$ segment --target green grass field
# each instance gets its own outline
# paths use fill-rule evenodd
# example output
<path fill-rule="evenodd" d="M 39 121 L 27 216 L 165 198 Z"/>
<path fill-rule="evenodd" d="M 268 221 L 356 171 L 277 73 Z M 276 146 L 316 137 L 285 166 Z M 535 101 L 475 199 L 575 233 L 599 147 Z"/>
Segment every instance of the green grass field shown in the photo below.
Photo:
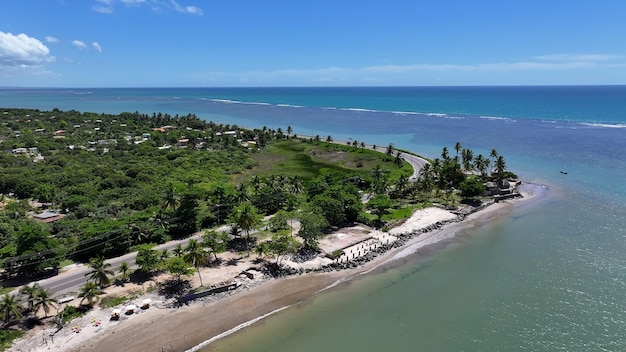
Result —
<path fill-rule="evenodd" d="M 257 166 L 246 172 L 236 181 L 247 180 L 253 176 L 264 177 L 281 174 L 287 176 L 298 176 L 306 182 L 324 173 L 329 173 L 340 175 L 352 176 L 356 174 L 365 177 L 371 175 L 371 171 L 379 165 L 382 169 L 388 172 L 390 179 L 397 179 L 401 174 L 408 175 L 412 174 L 412 168 L 407 162 L 403 163 L 401 168 L 392 162 L 387 155 L 367 149 L 322 142 L 312 143 L 291 140 L 271 144 L 254 155 Z"/>

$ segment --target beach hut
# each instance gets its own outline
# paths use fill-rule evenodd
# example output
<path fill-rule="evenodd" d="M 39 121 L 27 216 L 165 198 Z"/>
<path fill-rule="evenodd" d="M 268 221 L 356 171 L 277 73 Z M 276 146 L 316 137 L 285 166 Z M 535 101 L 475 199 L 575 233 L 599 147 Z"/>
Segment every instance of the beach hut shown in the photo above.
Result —
<path fill-rule="evenodd" d="M 142 301 L 141 308 L 141 309 L 145 309 L 144 310 L 149 308 L 150 307 L 151 299 L 145 299 Z"/>
<path fill-rule="evenodd" d="M 121 309 L 113 309 L 112 313 L 111 314 L 111 320 L 119 320 L 121 313 Z"/>
<path fill-rule="evenodd" d="M 125 314 L 127 315 L 131 315 L 134 314 L 135 310 L 137 310 L 137 307 L 134 305 L 129 305 L 124 309 L 126 310 Z"/>

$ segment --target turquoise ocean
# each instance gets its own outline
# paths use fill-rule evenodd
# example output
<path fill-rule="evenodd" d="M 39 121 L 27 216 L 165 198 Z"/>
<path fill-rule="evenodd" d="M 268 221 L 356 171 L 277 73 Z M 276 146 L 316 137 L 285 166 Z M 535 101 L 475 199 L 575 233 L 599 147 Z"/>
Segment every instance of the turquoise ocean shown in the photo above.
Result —
<path fill-rule="evenodd" d="M 493 147 L 506 157 L 508 167 L 527 182 L 537 184 L 546 190 L 539 200 L 516 207 L 511 213 L 463 230 L 457 239 L 436 250 L 405 258 L 402 263 L 329 290 L 298 306 L 280 312 L 204 348 L 210 351 L 626 351 L 626 120 L 626 86 L 549 87 L 420 87 L 340 88 L 149 88 L 121 89 L 0 89 L 0 107 L 74 110 L 108 113 L 132 112 L 182 114 L 193 113 L 204 119 L 246 127 L 293 128 L 294 133 L 385 145 L 392 143 L 398 148 L 411 150 L 427 157 L 438 157 L 443 146 L 453 147 L 456 142 L 486 156 Z"/>

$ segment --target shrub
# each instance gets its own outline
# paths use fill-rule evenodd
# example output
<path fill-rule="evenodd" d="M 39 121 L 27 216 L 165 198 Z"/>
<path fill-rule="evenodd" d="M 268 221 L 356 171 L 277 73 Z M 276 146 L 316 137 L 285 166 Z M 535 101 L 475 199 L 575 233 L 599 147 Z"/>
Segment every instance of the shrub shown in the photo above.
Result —
<path fill-rule="evenodd" d="M 22 336 L 23 332 L 18 330 L 8 329 L 4 329 L 0 330 L 0 350 L 4 351 L 5 350 L 11 346 L 13 341 L 14 340 Z"/>
<path fill-rule="evenodd" d="M 13 344 L 13 340 L 20 338 L 24 333 L 23 331 L 10 329 L 4 330 L 6 329 L 2 329 L 1 331 L 0 329 L 0 351 L 3 351 L 12 346 L 10 345 Z"/>
<path fill-rule="evenodd" d="M 85 306 L 77 307 L 69 305 L 68 304 L 59 314 L 59 316 L 62 317 L 62 323 L 66 323 L 76 318 L 78 318 L 86 314 L 87 312 L 90 308 L 84 307 Z"/>
<path fill-rule="evenodd" d="M 112 307 L 122 304 L 126 302 L 130 299 L 129 297 L 121 296 L 108 296 L 101 299 L 100 304 L 101 307 L 109 308 Z"/>

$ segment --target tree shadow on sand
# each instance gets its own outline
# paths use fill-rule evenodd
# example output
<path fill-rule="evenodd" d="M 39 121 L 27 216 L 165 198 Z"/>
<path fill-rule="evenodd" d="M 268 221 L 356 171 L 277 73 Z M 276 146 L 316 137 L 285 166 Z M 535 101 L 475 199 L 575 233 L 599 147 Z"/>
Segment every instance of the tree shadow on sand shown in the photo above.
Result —
<path fill-rule="evenodd" d="M 180 297 L 190 292 L 192 286 L 189 280 L 173 278 L 157 284 L 157 289 L 158 293 L 166 298 Z"/>
<path fill-rule="evenodd" d="M 224 261 L 220 258 L 217 258 L 217 259 L 209 261 L 207 264 L 207 267 L 212 268 L 216 268 L 222 265 Z"/>
<path fill-rule="evenodd" d="M 266 259 L 265 259 L 261 257 L 258 257 L 252 260 L 253 264 L 260 265 L 258 264 L 262 264 L 266 262 Z"/>
<path fill-rule="evenodd" d="M 239 258 L 232 258 L 228 260 L 227 260 L 225 264 L 225 265 L 230 266 L 235 266 L 239 264 L 241 262 Z"/>

